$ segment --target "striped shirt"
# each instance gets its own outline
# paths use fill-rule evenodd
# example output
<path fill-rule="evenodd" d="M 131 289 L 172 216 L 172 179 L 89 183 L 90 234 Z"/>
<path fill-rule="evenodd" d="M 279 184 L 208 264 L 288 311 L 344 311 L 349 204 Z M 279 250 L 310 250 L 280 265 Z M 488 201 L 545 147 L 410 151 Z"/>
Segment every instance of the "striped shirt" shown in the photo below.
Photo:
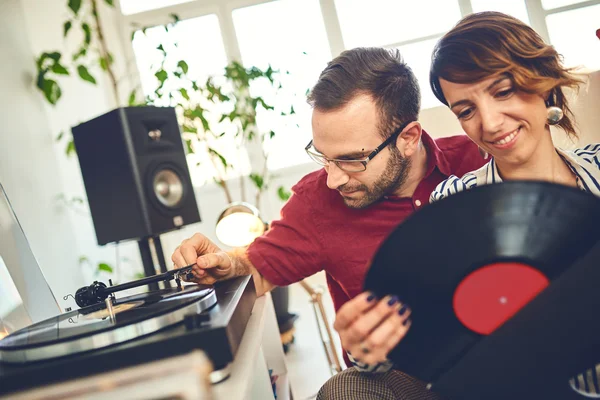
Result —
<path fill-rule="evenodd" d="M 573 172 L 576 177 L 578 187 L 582 190 L 600 197 L 600 143 L 587 145 L 583 148 L 572 151 L 566 151 L 556 148 L 557 152 Z M 470 189 L 474 187 L 502 182 L 495 162 L 492 158 L 486 165 L 475 171 L 466 174 L 461 178 L 450 176 L 447 180 L 440 183 L 432 193 L 430 197 L 430 202 L 437 201 L 461 191 Z M 600 363 L 595 366 L 569 380 L 571 387 L 580 394 L 592 398 L 600 398 Z"/>
<path fill-rule="evenodd" d="M 566 151 L 556 148 L 557 152 L 571 169 L 577 178 L 577 183 L 580 189 L 600 197 L 600 143 L 598 144 L 591 144 L 583 148 L 572 151 Z M 502 179 L 499 174 L 496 164 L 493 158 L 489 162 L 479 169 L 466 174 L 461 179 L 453 175 L 446 180 L 440 183 L 432 193 L 430 197 L 430 202 L 437 201 L 461 191 L 488 184 L 501 183 Z"/>

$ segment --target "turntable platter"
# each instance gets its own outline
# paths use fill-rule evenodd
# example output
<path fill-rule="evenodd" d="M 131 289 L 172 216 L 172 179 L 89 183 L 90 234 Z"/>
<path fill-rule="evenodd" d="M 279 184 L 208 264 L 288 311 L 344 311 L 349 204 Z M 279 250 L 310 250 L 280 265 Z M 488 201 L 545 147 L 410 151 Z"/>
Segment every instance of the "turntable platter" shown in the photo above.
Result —
<path fill-rule="evenodd" d="M 70 323 L 78 323 L 97 322 L 100 320 L 104 320 L 109 319 L 110 315 L 108 310 L 105 307 L 99 310 L 95 311 L 88 314 L 78 314 L 78 320 Z M 117 315 L 123 312 L 139 306 L 144 303 L 141 301 L 133 301 L 125 303 L 113 305 L 113 313 Z"/>
<path fill-rule="evenodd" d="M 113 306 L 115 317 L 114 322 L 110 320 L 106 306 L 102 303 L 77 310 L 37 323 L 13 333 L 0 341 L 0 361 L 10 363 L 21 363 L 42 360 L 95 350 L 128 341 L 141 336 L 147 335 L 181 322 L 184 315 L 191 313 L 200 313 L 216 304 L 214 289 L 196 285 L 187 285 L 182 290 L 172 289 L 130 296 L 117 300 Z"/>

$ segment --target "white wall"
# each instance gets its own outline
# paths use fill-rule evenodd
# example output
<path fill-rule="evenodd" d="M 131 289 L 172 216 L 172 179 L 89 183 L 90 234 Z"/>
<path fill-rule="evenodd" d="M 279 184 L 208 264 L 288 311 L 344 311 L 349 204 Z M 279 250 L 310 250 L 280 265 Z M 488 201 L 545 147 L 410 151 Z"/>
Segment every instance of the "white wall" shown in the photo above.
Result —
<path fill-rule="evenodd" d="M 23 227 L 29 238 L 35 253 L 56 296 L 60 297 L 81 282 L 81 274 L 73 267 L 77 253 L 73 245 L 76 241 L 76 234 L 72 228 L 71 222 L 65 210 L 57 207 L 55 197 L 64 190 L 61 180 L 61 167 L 53 149 L 52 132 L 42 99 L 35 91 L 33 80 L 35 65 L 22 3 L 18 0 L 0 1 L 0 52 L 4 59 L 0 66 L 0 121 L 0 179 L 8 193 Z"/>

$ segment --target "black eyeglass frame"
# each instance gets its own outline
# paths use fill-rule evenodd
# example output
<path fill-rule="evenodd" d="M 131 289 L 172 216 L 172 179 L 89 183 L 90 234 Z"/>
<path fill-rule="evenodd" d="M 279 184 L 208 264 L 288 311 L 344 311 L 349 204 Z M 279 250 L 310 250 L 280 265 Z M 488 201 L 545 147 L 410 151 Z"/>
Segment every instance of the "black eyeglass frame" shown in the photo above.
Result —
<path fill-rule="evenodd" d="M 305 150 L 311 159 L 320 165 L 325 166 L 330 162 L 334 162 L 337 167 L 347 172 L 362 172 L 366 170 L 367 164 L 370 161 L 387 146 L 401 134 L 404 130 L 412 121 L 408 121 L 399 127 L 383 142 L 366 157 L 362 159 L 347 160 L 335 159 L 331 159 L 327 157 L 320 153 L 314 153 L 309 150 L 313 143 L 312 139 L 305 148 Z M 350 171 L 347 170 L 339 164 L 341 162 L 345 163 L 352 162 L 360 163 L 364 166 L 362 170 Z M 328 162 L 324 164 L 318 161 L 315 157 L 320 157 L 324 158 Z"/>

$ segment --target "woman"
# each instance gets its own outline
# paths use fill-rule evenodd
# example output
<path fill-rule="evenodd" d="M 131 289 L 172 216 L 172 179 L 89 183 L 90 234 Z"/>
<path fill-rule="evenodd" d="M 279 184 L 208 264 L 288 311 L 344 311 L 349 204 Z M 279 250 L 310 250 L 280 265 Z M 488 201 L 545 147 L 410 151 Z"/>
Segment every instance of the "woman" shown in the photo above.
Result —
<path fill-rule="evenodd" d="M 560 57 L 552 46 L 547 45 L 533 29 L 515 18 L 497 12 L 487 12 L 468 15 L 438 42 L 433 52 L 430 79 L 431 86 L 437 98 L 449 107 L 459 120 L 464 131 L 482 150 L 491 156 L 490 161 L 481 168 L 460 178 L 453 176 L 441 183 L 431 195 L 431 201 L 436 201 L 462 190 L 506 180 L 528 180 L 545 181 L 578 188 L 600 197 L 600 144 L 594 144 L 575 151 L 567 151 L 555 148 L 550 133 L 550 124 L 560 128 L 569 136 L 576 137 L 573 118 L 563 89 L 570 88 L 576 89 L 581 82 L 569 70 L 561 65 Z M 573 389 L 587 396 L 600 392 L 599 366 L 569 380 Z"/>

